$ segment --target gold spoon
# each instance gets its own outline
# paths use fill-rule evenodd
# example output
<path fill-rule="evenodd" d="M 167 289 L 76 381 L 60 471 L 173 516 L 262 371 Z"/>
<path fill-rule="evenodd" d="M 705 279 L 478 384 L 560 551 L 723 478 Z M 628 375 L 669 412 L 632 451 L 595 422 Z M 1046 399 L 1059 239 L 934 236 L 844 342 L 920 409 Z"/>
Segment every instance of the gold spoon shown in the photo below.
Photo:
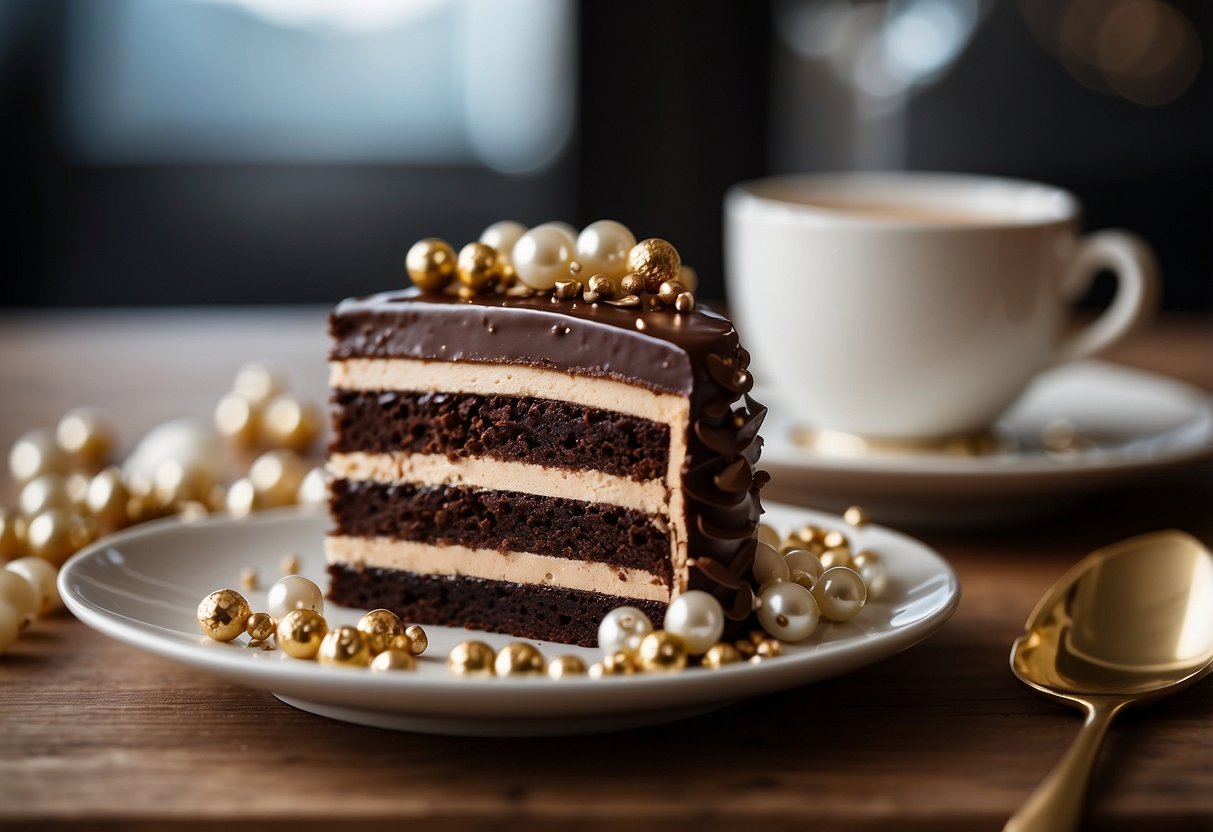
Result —
<path fill-rule="evenodd" d="M 1112 718 L 1125 707 L 1168 695 L 1196 681 L 1213 669 L 1213 554 L 1192 536 L 1175 530 L 1135 537 L 1091 553 L 1063 576 L 1039 602 L 1026 623 L 1026 633 L 1013 644 L 1010 668 L 1019 679 L 1037 691 L 1085 711 L 1085 723 L 1070 749 L 1005 826 L 1003 832 L 1036 832 L 1073 830 L 1080 816 L 1086 785 L 1102 740 Z"/>

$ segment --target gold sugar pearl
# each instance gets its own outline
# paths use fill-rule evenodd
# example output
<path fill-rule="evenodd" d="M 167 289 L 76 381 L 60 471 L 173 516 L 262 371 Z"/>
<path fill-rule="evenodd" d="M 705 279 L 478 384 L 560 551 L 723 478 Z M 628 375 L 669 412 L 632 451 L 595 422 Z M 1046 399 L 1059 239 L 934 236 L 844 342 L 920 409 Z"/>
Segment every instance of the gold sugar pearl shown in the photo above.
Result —
<path fill-rule="evenodd" d="M 116 431 L 111 417 L 99 408 L 83 407 L 70 410 L 57 424 L 56 437 L 58 444 L 76 466 L 91 471 L 96 470 L 106 463 L 117 445 Z"/>
<path fill-rule="evenodd" d="M 279 647 L 289 656 L 299 659 L 312 659 L 316 657 L 322 642 L 328 631 L 327 622 L 321 614 L 311 609 L 300 608 L 291 611 L 278 622 L 276 637 Z"/>
<path fill-rule="evenodd" d="M 575 299 L 582 291 L 582 284 L 577 280 L 568 280 L 564 281 L 556 281 L 553 291 L 553 296 L 558 299 L 565 300 Z"/>
<path fill-rule="evenodd" d="M 273 617 L 264 612 L 255 612 L 248 617 L 245 627 L 245 631 L 253 642 L 265 641 L 275 634 L 277 627 L 277 623 Z"/>
<path fill-rule="evenodd" d="M 679 281 L 675 279 L 663 281 L 660 285 L 657 294 L 662 303 L 668 306 L 673 306 L 678 296 L 687 291 L 686 285 Z"/>
<path fill-rule="evenodd" d="M 496 249 L 489 245 L 479 242 L 470 242 L 459 251 L 456 266 L 456 277 L 462 286 L 474 292 L 483 292 L 500 278 L 501 270 L 500 258 Z"/>
<path fill-rule="evenodd" d="M 301 563 L 299 555 L 292 552 L 284 556 L 280 562 L 280 572 L 283 576 L 299 574 L 301 567 Z"/>
<path fill-rule="evenodd" d="M 158 504 L 165 509 L 170 508 L 177 503 L 187 501 L 201 501 L 207 498 L 214 483 L 214 478 L 211 472 L 199 465 L 186 464 L 176 459 L 168 459 L 157 466 L 153 476 L 154 495 Z"/>
<path fill-rule="evenodd" d="M 327 505 L 329 492 L 327 476 L 324 468 L 319 466 L 311 469 L 305 476 L 301 482 L 296 497 L 297 503 L 302 506 L 315 507 L 322 507 Z"/>
<path fill-rule="evenodd" d="M 214 428 L 225 439 L 240 447 L 250 447 L 256 443 L 259 430 L 259 409 L 251 400 L 242 394 L 233 392 L 223 396 L 216 405 L 213 416 Z"/>
<path fill-rule="evenodd" d="M 436 238 L 426 238 L 415 243 L 409 250 L 406 256 L 406 270 L 411 281 L 424 292 L 435 293 L 443 291 L 450 283 L 456 271 L 456 256 L 452 247 L 444 241 Z"/>
<path fill-rule="evenodd" d="M 583 676 L 587 674 L 587 668 L 584 662 L 580 657 L 573 655 L 562 655 L 554 658 L 547 664 L 547 674 L 551 679 L 558 680 L 572 677 Z"/>
<path fill-rule="evenodd" d="M 846 536 L 842 531 L 836 530 L 829 530 L 822 536 L 821 541 L 827 550 L 849 546 L 849 542 Z"/>
<path fill-rule="evenodd" d="M 604 657 L 601 661 L 595 663 L 588 668 L 589 677 L 595 678 L 629 675 L 636 673 L 639 669 L 632 654 L 624 651 L 618 651 Z"/>
<path fill-rule="evenodd" d="M 386 609 L 376 609 L 370 611 L 362 616 L 355 627 L 364 634 L 372 654 L 377 655 L 393 647 L 393 637 L 403 634 L 403 627 L 401 622 L 394 612 Z"/>
<path fill-rule="evenodd" d="M 173 511 L 182 522 L 189 523 L 196 522 L 208 516 L 210 512 L 206 504 L 197 500 L 188 500 L 177 502 L 173 507 Z"/>
<path fill-rule="evenodd" d="M 280 370 L 264 362 L 250 362 L 239 369 L 233 382 L 233 392 L 243 396 L 258 408 L 280 393 L 285 392 L 288 386 L 287 381 Z"/>
<path fill-rule="evenodd" d="M 755 645 L 755 653 L 751 661 L 759 661 L 763 659 L 772 658 L 782 655 L 783 651 L 782 643 L 779 640 L 771 638 L 766 638 Z"/>
<path fill-rule="evenodd" d="M 428 635 L 420 625 L 414 624 L 406 627 L 403 634 L 407 637 L 409 643 L 408 652 L 415 656 L 420 656 L 428 649 L 429 645 Z"/>
<path fill-rule="evenodd" d="M 649 311 L 656 311 L 661 310 L 665 305 L 657 295 L 652 295 L 647 297 L 645 305 Z"/>
<path fill-rule="evenodd" d="M 26 483 L 21 489 L 18 500 L 19 508 L 25 516 L 31 517 L 51 509 L 70 510 L 73 506 L 63 477 L 53 472 L 37 476 Z"/>
<path fill-rule="evenodd" d="M 221 589 L 211 593 L 202 600 L 197 609 L 197 620 L 202 632 L 211 639 L 227 642 L 232 640 L 244 633 L 252 611 L 246 599 L 234 589 Z"/>
<path fill-rule="evenodd" d="M 14 480 L 20 484 L 46 473 L 63 473 L 67 467 L 67 457 L 59 446 L 53 432 L 45 429 L 29 431 L 20 437 L 11 448 L 9 456 L 9 470 Z"/>
<path fill-rule="evenodd" d="M 64 482 L 66 492 L 73 508 L 80 513 L 87 513 L 87 493 L 91 478 L 88 474 L 78 471 L 68 476 Z"/>
<path fill-rule="evenodd" d="M 545 663 L 542 655 L 539 650 L 529 643 L 525 642 L 512 642 L 502 649 L 495 657 L 495 671 L 497 676 L 519 676 L 540 675 L 545 672 Z"/>
<path fill-rule="evenodd" d="M 247 478 L 242 478 L 235 481 L 227 490 L 224 504 L 225 510 L 235 517 L 245 517 L 262 507 L 260 499 L 252 482 Z"/>
<path fill-rule="evenodd" d="M 869 521 L 868 515 L 862 507 L 856 505 L 847 508 L 843 515 L 845 522 L 857 528 L 865 526 Z"/>
<path fill-rule="evenodd" d="M 15 573 L 26 579 L 35 590 L 39 600 L 38 614 L 46 614 L 63 605 L 56 584 L 58 570 L 50 563 L 40 558 L 32 556 L 24 556 L 5 564 L 4 570 Z"/>
<path fill-rule="evenodd" d="M 26 540 L 29 553 L 43 558 L 56 566 L 62 566 L 68 557 L 89 541 L 89 530 L 82 520 L 61 509 L 50 509 L 39 514 L 31 519 L 27 527 Z"/>
<path fill-rule="evenodd" d="M 406 651 L 395 649 L 388 649 L 375 656 L 370 665 L 372 672 L 409 671 L 415 670 L 416 662 L 412 655 Z"/>
<path fill-rule="evenodd" d="M 623 295 L 634 295 L 638 296 L 645 293 L 647 285 L 644 276 L 637 274 L 628 274 L 621 279 L 620 288 Z"/>
<path fill-rule="evenodd" d="M 639 242 L 628 252 L 627 267 L 630 272 L 641 276 L 645 282 L 646 291 L 656 295 L 660 286 L 664 281 L 676 279 L 679 272 L 681 263 L 679 254 L 672 244 L 665 240 L 657 238 L 649 238 Z"/>
<path fill-rule="evenodd" d="M 684 291 L 678 294 L 674 303 L 675 310 L 680 313 L 688 313 L 694 310 L 695 304 L 695 299 L 693 293 Z"/>
<path fill-rule="evenodd" d="M 749 637 L 750 644 L 757 645 L 768 638 L 767 633 L 761 629 L 750 630 Z"/>
<path fill-rule="evenodd" d="M 313 404 L 295 395 L 287 393 L 278 396 L 269 402 L 261 416 L 259 436 L 262 442 L 272 447 L 289 449 L 298 453 L 305 452 L 313 443 L 320 431 L 320 416 L 318 408 Z"/>
<path fill-rule="evenodd" d="M 349 667 L 364 667 L 369 666 L 373 657 L 365 634 L 354 626 L 344 625 L 329 631 L 322 640 L 316 658 L 323 665 Z"/>
<path fill-rule="evenodd" d="M 741 654 L 734 645 L 722 642 L 711 646 L 701 659 L 701 665 L 709 669 L 718 669 L 726 665 L 738 663 L 742 660 Z"/>
<path fill-rule="evenodd" d="M 279 507 L 293 504 L 303 478 L 307 472 L 307 466 L 296 452 L 285 449 L 279 449 L 264 453 L 255 460 L 249 468 L 248 479 L 252 484 L 259 502 L 266 507 Z"/>
<path fill-rule="evenodd" d="M 22 575 L 4 568 L 0 573 L 0 604 L 12 607 L 19 614 L 19 627 L 25 630 L 36 618 L 41 604 L 40 587 Z"/>
<path fill-rule="evenodd" d="M 452 649 L 448 657 L 448 668 L 452 674 L 463 676 L 493 676 L 496 656 L 492 648 L 483 642 L 473 640 L 462 642 Z"/>
<path fill-rule="evenodd" d="M 641 641 L 636 653 L 636 661 L 644 672 L 677 672 L 686 667 L 688 656 L 686 643 L 678 636 L 662 629 L 648 634 Z"/>
<path fill-rule="evenodd" d="M 850 568 L 853 564 L 853 559 L 852 554 L 849 548 L 845 546 L 835 548 L 827 549 L 818 558 L 824 570 L 835 567 L 845 567 Z"/>
<path fill-rule="evenodd" d="M 258 589 L 259 580 L 257 571 L 251 567 L 246 567 L 241 571 L 239 580 L 241 587 L 249 592 Z"/>
<path fill-rule="evenodd" d="M 745 639 L 735 641 L 733 646 L 737 651 L 739 656 L 744 660 L 752 659 L 756 652 L 756 647 L 754 643 Z"/>
<path fill-rule="evenodd" d="M 587 285 L 589 293 L 596 295 L 596 300 L 609 300 L 613 297 L 615 290 L 614 282 L 607 275 L 601 274 L 595 274 L 589 278 Z"/>
<path fill-rule="evenodd" d="M 17 513 L 6 508 L 0 507 L 0 562 L 11 560 L 20 556 L 25 552 L 26 544 L 26 520 Z"/>

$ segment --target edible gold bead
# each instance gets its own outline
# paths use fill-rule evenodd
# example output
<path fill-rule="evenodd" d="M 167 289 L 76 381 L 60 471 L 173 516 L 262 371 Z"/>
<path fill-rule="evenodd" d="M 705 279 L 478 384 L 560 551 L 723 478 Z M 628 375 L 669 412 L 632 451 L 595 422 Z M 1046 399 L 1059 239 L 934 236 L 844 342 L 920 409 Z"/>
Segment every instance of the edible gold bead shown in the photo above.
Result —
<path fill-rule="evenodd" d="M 641 295 L 645 293 L 647 285 L 644 276 L 637 274 L 627 274 L 621 279 L 620 288 L 623 295 Z"/>
<path fill-rule="evenodd" d="M 458 281 L 465 287 L 475 292 L 482 292 L 500 278 L 501 268 L 498 252 L 492 246 L 479 242 L 470 242 L 460 250 L 457 260 L 456 273 Z"/>
<path fill-rule="evenodd" d="M 711 647 L 704 655 L 701 661 L 703 666 L 712 669 L 718 669 L 723 666 L 740 662 L 742 658 L 740 653 L 733 644 L 722 642 Z"/>
<path fill-rule="evenodd" d="M 492 648 L 488 645 L 479 641 L 464 641 L 452 649 L 448 657 L 448 669 L 454 674 L 464 676 L 493 676 L 496 656 Z"/>
<path fill-rule="evenodd" d="M 392 611 L 385 609 L 376 609 L 370 611 L 362 616 L 357 623 L 356 628 L 363 633 L 372 654 L 377 655 L 392 647 L 392 637 L 402 633 L 402 625 L 400 619 Z"/>
<path fill-rule="evenodd" d="M 671 672 L 683 670 L 687 663 L 687 647 L 683 639 L 667 631 L 659 630 L 645 636 L 641 641 L 636 654 L 637 661 L 644 672 Z"/>
<path fill-rule="evenodd" d="M 56 436 L 59 445 L 75 466 L 94 472 L 108 461 L 117 444 L 116 433 L 112 418 L 101 409 L 90 407 L 80 407 L 66 413 L 57 425 Z"/>
<path fill-rule="evenodd" d="M 282 575 L 287 576 L 299 574 L 301 567 L 301 562 L 298 554 L 293 552 L 284 555 L 279 564 L 279 570 Z"/>
<path fill-rule="evenodd" d="M 197 609 L 197 618 L 201 631 L 208 637 L 218 641 L 228 642 L 243 634 L 252 612 L 247 600 L 238 592 L 232 589 L 221 589 L 211 593 L 202 600 Z"/>
<path fill-rule="evenodd" d="M 50 509 L 39 514 L 30 520 L 27 529 L 27 543 L 30 553 L 43 558 L 58 567 L 62 565 L 70 555 L 87 542 L 87 531 L 76 517 L 61 509 Z"/>
<path fill-rule="evenodd" d="M 846 535 L 842 532 L 838 530 L 831 530 L 824 533 L 821 539 L 827 550 L 844 547 L 849 545 Z"/>
<path fill-rule="evenodd" d="M 687 290 L 678 294 L 674 303 L 675 310 L 680 313 L 688 313 L 694 310 L 695 304 L 695 299 L 693 294 Z"/>
<path fill-rule="evenodd" d="M 737 651 L 739 656 L 744 660 L 752 659 L 756 653 L 756 645 L 752 642 L 745 639 L 734 642 L 734 646 Z"/>
<path fill-rule="evenodd" d="M 155 469 L 153 480 L 155 498 L 159 505 L 167 509 L 178 503 L 188 501 L 200 501 L 207 498 L 214 483 L 214 476 L 209 470 L 199 465 L 190 464 L 174 459 L 168 459 L 159 464 Z"/>
<path fill-rule="evenodd" d="M 856 505 L 846 509 L 843 516 L 845 521 L 849 524 L 857 528 L 865 526 L 870 521 L 866 512 L 862 507 Z"/>
<path fill-rule="evenodd" d="M 526 642 L 512 642 L 502 649 L 495 657 L 495 671 L 498 676 L 518 676 L 543 675 L 545 668 L 545 663 L 541 652 L 531 644 Z"/>
<path fill-rule="evenodd" d="M 7 563 L 4 569 L 25 578 L 35 590 L 39 600 L 38 614 L 46 614 L 62 605 L 56 582 L 58 570 L 47 561 L 35 556 L 25 556 Z"/>
<path fill-rule="evenodd" d="M 38 475 L 26 483 L 21 489 L 18 501 L 20 509 L 25 516 L 31 517 L 51 509 L 71 510 L 72 504 L 63 477 L 54 473 Z"/>
<path fill-rule="evenodd" d="M 303 478 L 296 496 L 297 503 L 302 506 L 315 507 L 321 507 L 327 505 L 328 499 L 328 482 L 325 469 L 318 466 L 310 470 Z"/>
<path fill-rule="evenodd" d="M 595 274 L 589 278 L 588 285 L 588 291 L 596 295 L 598 300 L 608 300 L 612 298 L 614 294 L 615 288 L 614 282 L 607 275 L 601 274 Z"/>
<path fill-rule="evenodd" d="M 639 670 L 633 654 L 623 651 L 618 651 L 607 655 L 599 662 L 592 664 L 588 670 L 589 675 L 593 678 L 598 678 L 606 676 L 613 676 L 632 675 Z"/>
<path fill-rule="evenodd" d="M 245 630 L 252 641 L 259 642 L 268 639 L 276 633 L 277 623 L 274 618 L 265 612 L 255 612 L 250 615 L 246 621 Z"/>
<path fill-rule="evenodd" d="M 657 295 L 662 302 L 669 306 L 673 306 L 678 295 L 687 291 L 685 285 L 676 279 L 670 279 L 662 282 L 659 287 Z"/>
<path fill-rule="evenodd" d="M 365 634 L 356 627 L 344 624 L 328 632 L 322 640 L 317 655 L 318 662 L 325 665 L 352 667 L 368 667 L 373 657 L 368 644 Z"/>
<path fill-rule="evenodd" d="M 26 520 L 17 513 L 6 508 L 0 507 L 0 561 L 9 561 L 24 554 L 26 543 Z"/>
<path fill-rule="evenodd" d="M 824 570 L 835 567 L 845 567 L 850 568 L 853 564 L 853 560 L 851 552 L 849 548 L 845 546 L 827 549 L 819 556 L 819 560 Z"/>
<path fill-rule="evenodd" d="M 387 649 L 374 657 L 370 665 L 372 672 L 405 671 L 415 670 L 416 662 L 412 655 L 405 651 L 397 649 Z"/>
<path fill-rule="evenodd" d="M 261 454 L 249 467 L 248 478 L 252 484 L 259 502 L 266 507 L 279 507 L 293 504 L 303 478 L 307 472 L 307 466 L 296 452 L 286 449 L 278 449 Z"/>
<path fill-rule="evenodd" d="M 662 282 L 677 279 L 681 263 L 679 254 L 672 244 L 665 240 L 657 238 L 649 238 L 639 242 L 628 252 L 627 267 L 631 273 L 640 275 L 645 281 L 646 291 L 656 295 Z"/>
<path fill-rule="evenodd" d="M 28 627 L 36 618 L 41 605 L 40 588 L 24 576 L 8 569 L 2 569 L 0 573 L 0 604 L 11 606 L 19 614 L 19 625 L 21 629 Z"/>
<path fill-rule="evenodd" d="M 759 642 L 755 647 L 755 651 L 754 660 L 758 660 L 777 657 L 783 654 L 783 648 L 782 644 L 779 640 L 771 638 L 766 638 Z"/>
<path fill-rule="evenodd" d="M 242 588 L 248 591 L 252 591 L 258 589 L 259 580 L 257 570 L 251 567 L 246 567 L 241 570 L 239 581 Z"/>
<path fill-rule="evenodd" d="M 558 299 L 567 300 L 576 298 L 582 292 L 582 286 L 579 280 L 572 280 L 556 281 L 553 291 L 553 295 Z"/>
<path fill-rule="evenodd" d="M 428 649 L 429 643 L 428 635 L 420 625 L 415 624 L 406 626 L 404 633 L 409 642 L 408 651 L 412 656 L 420 656 Z"/>
<path fill-rule="evenodd" d="M 233 392 L 243 396 L 256 407 L 262 406 L 272 398 L 286 390 L 289 386 L 288 381 L 280 369 L 267 362 L 256 361 L 245 364 L 238 370 L 233 383 Z"/>
<path fill-rule="evenodd" d="M 250 447 L 257 442 L 259 427 L 259 408 L 252 401 L 242 394 L 233 392 L 223 396 L 216 405 L 213 417 L 215 428 L 222 437 L 240 447 Z"/>
<path fill-rule="evenodd" d="M 267 446 L 285 448 L 301 453 L 305 451 L 312 445 L 320 430 L 320 413 L 315 405 L 293 394 L 288 393 L 277 396 L 269 402 L 262 415 L 260 427 L 260 438 Z"/>
<path fill-rule="evenodd" d="M 206 504 L 198 500 L 187 500 L 178 502 L 173 505 L 172 510 L 182 522 L 189 523 L 196 522 L 208 516 L 210 512 Z"/>
<path fill-rule="evenodd" d="M 242 478 L 235 481 L 227 490 L 224 506 L 227 511 L 235 517 L 244 517 L 261 508 L 261 501 L 252 482 L 247 478 Z"/>
<path fill-rule="evenodd" d="M 20 437 L 11 448 L 8 461 L 10 472 L 14 480 L 20 484 L 46 473 L 63 473 L 67 466 L 67 458 L 57 442 L 53 432 L 44 428 L 28 432 Z"/>
<path fill-rule="evenodd" d="M 456 269 L 456 256 L 452 247 L 444 241 L 436 238 L 427 238 L 419 241 L 410 248 L 406 256 L 406 269 L 410 280 L 424 292 L 434 293 L 443 291 L 452 280 Z"/>
<path fill-rule="evenodd" d="M 300 608 L 291 611 L 278 622 L 276 633 L 277 643 L 286 654 L 296 659 L 311 659 L 315 657 L 328 630 L 327 623 L 321 614 L 312 609 Z"/>
<path fill-rule="evenodd" d="M 681 264 L 678 274 L 678 280 L 686 286 L 686 291 L 693 292 L 698 288 L 698 278 L 697 271 L 693 268 L 685 264 Z"/>
<path fill-rule="evenodd" d="M 587 672 L 587 668 L 584 662 L 580 657 L 573 655 L 562 655 L 554 658 L 547 664 L 547 675 L 552 679 L 557 680 L 577 676 L 584 676 Z"/>

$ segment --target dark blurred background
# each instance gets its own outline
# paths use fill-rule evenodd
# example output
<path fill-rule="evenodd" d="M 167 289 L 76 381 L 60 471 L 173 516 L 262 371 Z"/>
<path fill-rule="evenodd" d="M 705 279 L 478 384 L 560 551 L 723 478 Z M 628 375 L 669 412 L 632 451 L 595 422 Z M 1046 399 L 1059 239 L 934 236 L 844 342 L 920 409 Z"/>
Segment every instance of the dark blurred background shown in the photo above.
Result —
<path fill-rule="evenodd" d="M 721 199 L 730 183 L 766 174 L 821 170 L 901 168 L 980 172 L 1047 181 L 1075 191 L 1087 205 L 1086 227 L 1124 226 L 1149 238 L 1163 262 L 1167 308 L 1209 310 L 1213 285 L 1213 98 L 1210 94 L 1211 4 L 1204 0 L 778 0 L 774 2 L 673 2 L 537 0 L 0 0 L 0 156 L 3 160 L 0 305 L 104 305 L 323 302 L 404 284 L 403 254 L 416 238 L 439 235 L 460 246 L 495 220 L 622 220 L 641 236 L 666 236 L 701 273 L 702 295 L 721 296 Z M 1087 301 L 1096 304 L 1109 292 L 1105 280 Z"/>

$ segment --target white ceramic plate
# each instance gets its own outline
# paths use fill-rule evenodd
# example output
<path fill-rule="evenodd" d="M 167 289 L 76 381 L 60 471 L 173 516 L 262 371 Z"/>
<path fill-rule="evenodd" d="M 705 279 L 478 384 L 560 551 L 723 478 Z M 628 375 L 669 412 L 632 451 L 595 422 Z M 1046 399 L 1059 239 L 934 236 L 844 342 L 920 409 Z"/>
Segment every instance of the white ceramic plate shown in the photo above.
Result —
<path fill-rule="evenodd" d="M 762 430 L 764 447 L 760 463 L 774 478 L 763 495 L 837 510 L 858 502 L 881 521 L 903 525 L 970 525 L 1014 519 L 1048 512 L 1079 496 L 1196 461 L 1213 453 L 1213 397 L 1194 387 L 1166 377 L 1105 362 L 1089 361 L 1061 366 L 1042 375 L 996 428 L 997 434 L 1013 439 L 1010 449 L 981 456 L 892 453 L 845 456 L 827 454 L 795 444 L 796 413 L 782 404 L 776 391 L 760 390 L 752 394 L 770 409 Z M 1045 427 L 1060 420 L 1068 422 L 1088 445 L 1057 455 L 1044 450 L 1042 437 Z"/>
<path fill-rule="evenodd" d="M 373 675 L 369 670 L 327 667 L 244 645 L 245 637 L 233 643 L 213 642 L 200 634 L 194 615 L 200 599 L 215 589 L 239 586 L 238 577 L 246 566 L 258 570 L 263 589 L 244 593 L 255 609 L 264 608 L 264 588 L 276 580 L 284 553 L 300 553 L 303 574 L 325 585 L 321 540 L 329 521 L 325 515 L 291 510 L 260 514 L 244 520 L 217 517 L 187 524 L 172 520 L 149 524 L 106 539 L 75 555 L 60 572 L 59 587 L 67 607 L 86 624 L 130 645 L 250 687 L 271 691 L 284 702 L 317 714 L 368 725 L 425 732 L 476 735 L 535 735 L 585 733 L 658 723 L 709 711 L 734 700 L 811 683 L 885 658 L 922 640 L 946 621 L 958 603 L 959 587 L 955 574 L 937 553 L 915 540 L 879 527 L 866 527 L 852 534 L 858 545 L 881 552 L 890 566 L 887 594 L 847 624 L 822 625 L 808 643 L 791 646 L 783 656 L 757 664 L 741 664 L 716 671 L 694 669 L 678 674 L 565 680 L 460 678 L 449 675 L 444 661 L 452 646 L 472 636 L 467 630 L 426 626 L 431 646 L 415 671 Z M 784 530 L 808 522 L 841 527 L 840 518 L 772 504 L 765 519 Z M 601 651 L 536 642 L 547 658 L 560 653 L 577 653 L 589 663 L 601 657 Z M 356 622 L 362 611 L 331 606 L 325 612 L 331 626 Z M 514 638 L 477 632 L 473 635 L 499 648 Z"/>

